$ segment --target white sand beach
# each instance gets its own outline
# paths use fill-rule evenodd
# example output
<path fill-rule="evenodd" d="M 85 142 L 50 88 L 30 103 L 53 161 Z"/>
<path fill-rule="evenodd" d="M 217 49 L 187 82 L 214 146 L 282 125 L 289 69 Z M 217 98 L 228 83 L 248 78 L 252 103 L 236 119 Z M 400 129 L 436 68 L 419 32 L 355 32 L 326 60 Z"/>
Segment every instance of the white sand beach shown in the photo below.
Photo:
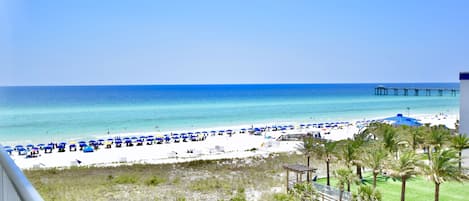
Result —
<path fill-rule="evenodd" d="M 277 141 L 276 138 L 283 134 L 294 134 L 312 132 L 320 132 L 322 138 L 333 140 L 337 140 L 349 138 L 359 131 L 355 123 L 350 123 L 349 125 L 338 128 L 299 128 L 299 124 L 295 124 L 295 129 L 283 131 L 271 131 L 263 132 L 262 135 L 240 134 L 238 128 L 232 128 L 236 133 L 231 136 L 223 135 L 208 136 L 206 140 L 202 141 L 193 141 L 174 143 L 175 142 L 168 143 L 147 145 L 127 147 L 124 145 L 120 148 L 113 147 L 107 150 L 103 146 L 91 153 L 85 153 L 81 151 L 69 152 L 67 147 L 65 152 L 58 153 L 56 148 L 51 154 L 45 154 L 43 150 L 40 151 L 40 156 L 36 158 L 27 158 L 23 155 L 19 156 L 17 152 L 13 152 L 12 158 L 20 168 L 24 169 L 37 168 L 65 168 L 73 166 L 113 166 L 131 164 L 150 164 L 173 163 L 184 162 L 194 160 L 206 160 L 230 158 L 240 158 L 258 155 L 267 155 L 271 153 L 286 152 L 295 151 L 300 142 L 296 141 Z M 423 123 L 430 123 L 433 125 L 443 124 L 450 128 L 454 128 L 457 117 L 457 115 L 434 114 L 432 115 L 419 115 L 411 116 L 417 118 Z"/>

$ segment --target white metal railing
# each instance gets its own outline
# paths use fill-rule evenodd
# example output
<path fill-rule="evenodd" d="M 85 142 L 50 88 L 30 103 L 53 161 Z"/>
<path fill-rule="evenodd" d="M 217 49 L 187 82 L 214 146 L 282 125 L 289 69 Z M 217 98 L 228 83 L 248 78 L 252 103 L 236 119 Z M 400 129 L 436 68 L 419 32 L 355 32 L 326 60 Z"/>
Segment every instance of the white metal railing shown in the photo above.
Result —
<path fill-rule="evenodd" d="M 7 201 L 43 201 L 42 198 L 23 173 L 10 157 L 6 151 L 4 151 L 3 147 L 4 146 L 0 145 L 0 200 Z"/>

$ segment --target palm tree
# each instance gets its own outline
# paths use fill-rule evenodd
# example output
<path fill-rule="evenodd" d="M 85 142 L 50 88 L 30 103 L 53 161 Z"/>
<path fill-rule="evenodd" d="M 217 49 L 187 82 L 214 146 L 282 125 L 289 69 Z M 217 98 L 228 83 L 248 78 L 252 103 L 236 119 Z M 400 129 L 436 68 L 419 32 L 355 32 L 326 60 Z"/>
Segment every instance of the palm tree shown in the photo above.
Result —
<path fill-rule="evenodd" d="M 429 179 L 434 182 L 435 186 L 435 201 L 439 201 L 439 188 L 441 184 L 445 181 L 452 180 L 461 181 L 467 177 L 460 172 L 458 168 L 458 162 L 455 150 L 447 149 L 444 150 L 438 150 L 433 154 L 430 155 L 429 163 L 424 170 Z"/>
<path fill-rule="evenodd" d="M 439 150 L 443 145 L 447 143 L 448 142 L 451 136 L 449 129 L 441 125 L 437 126 L 434 126 L 430 127 L 427 138 L 426 140 L 428 145 L 431 146 L 428 148 L 430 148 L 429 152 L 431 152 L 431 149 L 435 149 L 435 151 Z"/>
<path fill-rule="evenodd" d="M 371 186 L 360 185 L 358 188 L 358 192 L 356 196 L 353 200 L 358 201 L 381 201 L 382 199 L 381 193 L 376 189 L 374 188 L 369 187 Z"/>
<path fill-rule="evenodd" d="M 388 152 L 392 154 L 396 154 L 397 154 L 398 149 L 398 143 L 400 142 L 398 138 L 398 135 L 395 128 L 391 127 L 386 127 L 383 133 L 383 136 L 382 141 L 384 145 L 384 148 L 388 150 Z M 396 157 L 397 159 L 397 155 L 396 155 Z"/>
<path fill-rule="evenodd" d="M 373 188 L 376 188 L 377 175 L 379 174 L 385 161 L 387 157 L 388 152 L 384 149 L 383 145 L 379 142 L 376 142 L 369 147 L 369 151 L 365 154 L 364 159 L 364 164 L 371 169 L 372 169 L 373 177 Z"/>
<path fill-rule="evenodd" d="M 357 167 L 357 175 L 361 180 L 362 178 L 361 171 L 361 167 L 362 163 L 361 158 L 362 151 L 361 148 L 362 142 L 353 140 L 346 140 L 341 142 L 342 150 L 342 157 L 346 165 L 350 170 L 351 166 L 356 165 Z"/>
<path fill-rule="evenodd" d="M 327 185 L 330 186 L 330 162 L 336 153 L 335 149 L 337 145 L 338 142 L 336 141 L 326 141 L 320 146 L 318 146 L 318 148 L 316 151 L 318 158 L 325 160 L 326 164 L 327 181 Z"/>
<path fill-rule="evenodd" d="M 425 128 L 423 127 L 407 127 L 406 137 L 406 139 L 414 152 L 417 150 L 418 146 L 424 143 Z"/>
<path fill-rule="evenodd" d="M 304 136 L 303 141 L 300 145 L 297 146 L 297 150 L 303 153 L 307 158 L 307 166 L 309 169 L 310 165 L 310 158 L 315 150 L 317 145 L 317 143 L 314 138 L 310 137 L 305 137 Z M 310 177 L 309 175 L 309 171 L 307 174 L 307 180 L 308 182 Z"/>
<path fill-rule="evenodd" d="M 342 200 L 343 192 L 344 192 L 345 184 L 347 184 L 347 191 L 350 192 L 350 184 L 355 181 L 356 181 L 356 175 L 348 168 L 340 168 L 335 171 L 335 172 L 338 184 L 337 182 L 337 184 L 340 191 L 339 198 L 340 201 Z"/>
<path fill-rule="evenodd" d="M 451 146 L 458 151 L 458 155 L 459 163 L 458 168 L 459 166 L 459 171 L 461 171 L 462 167 L 461 168 L 462 158 L 462 151 L 467 148 L 469 148 L 469 137 L 464 134 L 460 134 L 455 136 L 452 138 L 452 144 Z"/>
<path fill-rule="evenodd" d="M 401 201 L 405 201 L 405 197 L 406 183 L 407 179 L 418 174 L 417 168 L 421 165 L 421 161 L 420 161 L 418 156 L 412 151 L 407 151 L 409 152 L 404 152 L 401 156 L 397 161 L 393 162 L 391 168 L 392 166 L 391 174 L 392 176 L 401 180 Z"/>

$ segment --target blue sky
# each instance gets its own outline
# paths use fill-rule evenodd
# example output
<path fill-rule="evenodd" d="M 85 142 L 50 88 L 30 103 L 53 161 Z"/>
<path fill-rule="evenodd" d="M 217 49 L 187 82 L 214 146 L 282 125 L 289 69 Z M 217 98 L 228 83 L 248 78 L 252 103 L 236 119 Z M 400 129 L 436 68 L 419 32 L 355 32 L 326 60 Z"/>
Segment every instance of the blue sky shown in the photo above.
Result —
<path fill-rule="evenodd" d="M 395 82 L 458 82 L 458 71 L 469 71 L 469 1 L 251 1 L 97 1 L 91 0 L 69 1 L 45 1 L 0 0 L 0 85 L 86 85 L 119 84 L 268 83 L 338 83 Z"/>

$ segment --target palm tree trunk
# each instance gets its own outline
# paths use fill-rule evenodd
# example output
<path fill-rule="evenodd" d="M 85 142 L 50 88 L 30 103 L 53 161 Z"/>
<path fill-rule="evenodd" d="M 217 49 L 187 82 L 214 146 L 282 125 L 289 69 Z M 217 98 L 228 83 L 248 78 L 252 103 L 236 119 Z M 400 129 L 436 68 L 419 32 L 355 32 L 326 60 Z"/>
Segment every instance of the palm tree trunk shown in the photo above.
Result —
<path fill-rule="evenodd" d="M 357 176 L 358 176 L 361 181 L 363 177 L 362 178 L 362 173 L 361 166 L 359 165 L 356 166 Z"/>
<path fill-rule="evenodd" d="M 373 171 L 373 189 L 377 188 L 376 187 L 377 175 L 379 174 L 375 171 Z"/>
<path fill-rule="evenodd" d="M 350 185 L 351 185 L 349 180 L 348 182 L 347 180 L 347 191 L 350 192 Z"/>
<path fill-rule="evenodd" d="M 435 183 L 435 201 L 439 201 L 439 185 L 441 184 Z"/>
<path fill-rule="evenodd" d="M 330 186 L 330 175 L 329 164 L 329 160 L 326 161 L 326 165 L 327 179 L 327 186 Z"/>
<path fill-rule="evenodd" d="M 459 170 L 461 173 L 461 169 L 462 157 L 462 151 L 460 150 L 458 154 L 459 154 L 459 165 L 458 168 L 459 166 Z"/>
<path fill-rule="evenodd" d="M 401 181 L 402 179 L 401 194 L 401 201 L 405 201 L 405 197 L 406 183 L 406 179 L 403 175 L 402 177 Z"/>
<path fill-rule="evenodd" d="M 310 157 L 308 154 L 307 161 L 307 166 L 309 169 L 310 165 Z M 311 172 L 307 171 L 307 181 L 309 184 L 310 180 L 310 173 Z"/>

